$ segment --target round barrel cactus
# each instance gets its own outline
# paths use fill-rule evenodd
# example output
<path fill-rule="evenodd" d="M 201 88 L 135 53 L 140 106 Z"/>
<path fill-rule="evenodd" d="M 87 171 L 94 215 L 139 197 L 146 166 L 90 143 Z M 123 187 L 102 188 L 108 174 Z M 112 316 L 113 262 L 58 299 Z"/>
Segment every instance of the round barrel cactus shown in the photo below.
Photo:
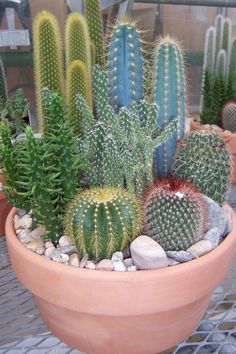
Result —
<path fill-rule="evenodd" d="M 203 197 L 194 186 L 192 186 L 189 182 L 171 177 L 156 181 L 149 189 L 144 197 L 144 233 L 156 241 L 166 250 L 176 251 L 185 250 L 198 241 L 203 237 L 204 219 L 204 210 Z"/>
<path fill-rule="evenodd" d="M 110 258 L 115 251 L 123 251 L 139 233 L 141 221 L 141 208 L 139 200 L 132 194 L 120 188 L 106 187 L 97 187 L 79 193 L 69 205 L 64 219 L 65 229 L 65 233 L 75 241 L 75 244 L 80 254 L 88 254 L 90 259 L 98 261 L 105 258 Z"/>
<path fill-rule="evenodd" d="M 220 204 L 224 202 L 231 175 L 231 156 L 229 150 L 220 136 L 213 132 L 199 131 L 192 132 L 184 139 L 178 143 L 173 166 L 173 174 L 178 177 L 185 179 L 197 186 L 201 192 Z"/>
<path fill-rule="evenodd" d="M 225 130 L 228 130 L 234 133 L 235 131 L 236 133 L 236 101 L 231 101 L 224 106 L 222 112 L 222 125 Z"/>

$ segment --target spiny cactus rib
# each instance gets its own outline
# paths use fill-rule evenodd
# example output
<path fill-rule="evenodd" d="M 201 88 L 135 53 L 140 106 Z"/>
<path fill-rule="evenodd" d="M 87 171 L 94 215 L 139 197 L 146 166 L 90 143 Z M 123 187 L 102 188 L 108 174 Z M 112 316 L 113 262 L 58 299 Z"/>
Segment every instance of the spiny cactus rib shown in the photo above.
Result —
<path fill-rule="evenodd" d="M 85 13 L 88 25 L 89 30 L 90 38 L 93 43 L 95 47 L 95 58 L 96 58 L 95 62 L 104 68 L 105 66 L 105 53 L 103 39 L 103 29 L 102 18 L 100 8 L 99 0 L 84 0 L 85 8 Z"/>
<path fill-rule="evenodd" d="M 156 48 L 155 65 L 155 71 L 154 100 L 159 107 L 159 113 L 157 117 L 157 124 L 162 130 L 166 125 L 166 124 L 176 117 L 178 117 L 179 121 L 176 134 L 172 135 L 162 146 L 156 149 L 155 164 L 155 169 L 156 175 L 160 177 L 170 174 L 172 161 L 175 151 L 177 140 L 183 137 L 184 132 L 186 108 L 185 85 L 185 79 L 183 57 L 181 49 L 178 43 L 170 37 L 166 37 L 161 39 Z"/>
<path fill-rule="evenodd" d="M 140 32 L 135 25 L 129 22 L 122 22 L 116 24 L 111 34 L 108 53 L 108 75 L 110 99 L 111 104 L 117 112 L 122 106 L 129 108 L 133 100 L 134 101 L 139 101 L 144 98 L 144 73 L 143 64 L 142 45 L 140 36 Z"/>
<path fill-rule="evenodd" d="M 223 38 L 224 18 L 222 15 L 217 15 L 215 19 L 216 37 L 215 57 L 215 61 L 214 59 L 215 65 L 215 70 L 216 68 L 217 57 L 219 52 L 222 48 Z"/>
<path fill-rule="evenodd" d="M 206 33 L 205 42 L 204 54 L 204 58 L 203 71 L 207 70 L 211 73 L 213 73 L 215 68 L 214 66 L 215 58 L 215 50 L 216 42 L 216 32 L 215 27 L 211 26 L 212 27 L 209 27 Z"/>
<path fill-rule="evenodd" d="M 234 101 L 228 103 L 223 107 L 222 114 L 222 125 L 224 129 L 233 132 L 231 133 L 235 133 L 236 131 L 236 102 Z"/>
<path fill-rule="evenodd" d="M 234 80 L 235 83 L 236 79 L 236 39 L 235 37 L 232 41 L 231 48 L 230 60 L 229 69 L 229 74 L 231 74 L 233 76 Z"/>
<path fill-rule="evenodd" d="M 217 75 L 221 75 L 223 78 L 226 77 L 227 63 L 227 55 L 225 50 L 221 49 L 218 54 L 216 62 L 216 73 Z"/>
<path fill-rule="evenodd" d="M 225 18 L 224 20 L 223 29 L 222 48 L 227 54 L 227 61 L 229 60 L 230 46 L 231 42 L 232 30 L 232 24 L 230 19 L 229 18 Z M 228 62 L 227 65 L 228 67 Z"/>
<path fill-rule="evenodd" d="M 231 163 L 231 155 L 222 139 L 216 133 L 210 132 L 201 131 L 190 133 L 187 138 L 179 142 L 173 166 L 173 172 L 175 176 L 182 178 L 192 183 L 198 187 L 200 191 L 221 205 L 224 202 L 226 193 L 230 182 L 232 164 Z"/>
<path fill-rule="evenodd" d="M 43 88 L 46 87 L 57 92 L 62 96 L 63 90 L 63 69 L 62 48 L 60 32 L 58 23 L 55 17 L 51 14 L 45 11 L 43 11 L 37 15 L 34 21 L 33 28 L 34 50 L 34 66 L 36 85 L 36 94 L 39 117 L 41 128 L 43 124 L 42 105 L 41 93 Z"/>
<path fill-rule="evenodd" d="M 99 261 L 104 258 L 110 258 L 115 251 L 123 251 L 138 234 L 140 229 L 141 215 L 142 213 L 139 201 L 130 193 L 124 190 L 117 188 L 95 188 L 79 193 L 69 205 L 64 219 L 65 231 L 68 236 L 74 239 L 78 251 L 83 255 L 87 253 L 90 259 Z"/>
<path fill-rule="evenodd" d="M 5 106 L 7 99 L 7 88 L 6 83 L 5 72 L 3 64 L 1 58 L 0 59 L 0 113 L 2 112 Z"/>
<path fill-rule="evenodd" d="M 200 240 L 203 236 L 204 217 L 203 196 L 189 183 L 182 180 L 171 178 L 166 178 L 156 182 L 147 192 L 144 198 L 144 230 L 145 234 L 151 237 L 159 243 L 166 251 L 171 250 L 179 251 L 181 250 L 185 250 L 193 244 Z"/>

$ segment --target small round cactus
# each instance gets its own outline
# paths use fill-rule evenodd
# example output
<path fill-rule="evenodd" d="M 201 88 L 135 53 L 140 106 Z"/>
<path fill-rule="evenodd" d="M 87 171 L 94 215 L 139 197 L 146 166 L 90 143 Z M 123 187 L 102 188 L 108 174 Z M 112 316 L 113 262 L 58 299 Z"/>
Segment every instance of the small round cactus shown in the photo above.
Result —
<path fill-rule="evenodd" d="M 203 198 L 196 188 L 188 182 L 176 178 L 170 177 L 156 181 L 147 192 L 144 197 L 144 233 L 156 241 L 166 250 L 173 250 L 177 251 L 186 249 L 201 239 L 203 235 L 204 221 L 204 209 Z"/>
<path fill-rule="evenodd" d="M 173 174 L 178 177 L 186 180 L 194 184 L 201 192 L 220 204 L 224 202 L 231 175 L 231 156 L 227 147 L 219 135 L 213 132 L 199 131 L 192 132 L 184 139 L 178 142 L 176 154 L 173 166 Z"/>
<path fill-rule="evenodd" d="M 120 188 L 106 187 L 99 187 L 87 190 L 78 194 L 70 203 L 64 219 L 65 233 L 75 241 L 75 244 L 80 254 L 88 254 L 90 259 L 99 261 L 104 258 L 110 258 L 115 251 L 123 251 L 139 233 L 142 213 L 139 200 L 132 194 Z"/>
<path fill-rule="evenodd" d="M 228 130 L 234 133 L 235 131 L 236 133 L 236 101 L 230 101 L 232 102 L 228 102 L 223 108 L 222 113 L 222 125 L 225 130 Z"/>

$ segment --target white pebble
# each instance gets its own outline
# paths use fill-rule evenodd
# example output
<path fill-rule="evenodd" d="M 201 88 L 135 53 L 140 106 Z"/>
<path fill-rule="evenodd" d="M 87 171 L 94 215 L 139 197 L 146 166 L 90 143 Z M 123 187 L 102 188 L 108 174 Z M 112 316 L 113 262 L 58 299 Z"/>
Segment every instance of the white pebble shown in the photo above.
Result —
<path fill-rule="evenodd" d="M 194 258 L 197 258 L 206 254 L 212 250 L 213 249 L 213 245 L 211 241 L 207 240 L 201 240 L 199 241 L 186 250 L 192 254 Z"/>
<path fill-rule="evenodd" d="M 79 267 L 80 263 L 79 257 L 78 255 L 74 253 L 74 254 L 71 255 L 69 259 L 69 264 L 76 267 Z"/>
<path fill-rule="evenodd" d="M 113 264 L 113 262 L 109 259 L 104 259 L 102 260 L 97 264 L 96 269 L 99 270 L 108 271 L 112 271 L 114 267 Z"/>
<path fill-rule="evenodd" d="M 48 248 L 54 247 L 55 248 L 54 244 L 50 241 L 48 241 L 45 243 L 45 247 Z"/>
<path fill-rule="evenodd" d="M 45 256 L 49 258 L 52 258 L 53 257 L 53 253 L 54 253 L 55 248 L 52 244 L 52 247 L 50 247 L 46 248 L 45 252 Z"/>
<path fill-rule="evenodd" d="M 46 230 L 45 229 L 44 227 L 38 227 L 36 228 L 30 232 L 30 236 L 33 240 L 37 240 L 41 239 L 43 235 L 44 235 Z"/>
<path fill-rule="evenodd" d="M 95 270 L 96 268 L 96 266 L 94 262 L 92 261 L 87 261 L 85 265 L 85 268 L 88 269 Z"/>
<path fill-rule="evenodd" d="M 84 268 L 86 263 L 88 260 L 88 254 L 85 254 L 82 258 L 80 262 L 80 266 L 79 264 L 80 268 Z"/>
<path fill-rule="evenodd" d="M 127 258 L 123 260 L 123 264 L 124 263 L 126 267 L 129 267 L 133 265 L 133 263 L 132 258 Z"/>
<path fill-rule="evenodd" d="M 128 271 L 137 271 L 137 267 L 134 265 L 132 265 L 128 267 L 127 270 Z"/>
<path fill-rule="evenodd" d="M 114 271 L 120 271 L 124 272 L 128 270 L 127 269 L 123 262 L 121 261 L 123 260 L 115 260 L 117 261 L 113 261 L 113 267 Z"/>
<path fill-rule="evenodd" d="M 111 260 L 114 261 L 124 260 L 123 259 L 123 253 L 121 252 L 115 252 L 112 256 Z"/>
<path fill-rule="evenodd" d="M 22 228 L 26 229 L 30 229 L 32 225 L 33 221 L 33 219 L 27 214 L 24 215 L 24 216 L 15 222 L 15 229 Z"/>
<path fill-rule="evenodd" d="M 74 245 L 73 244 L 73 242 L 68 236 L 64 235 L 59 239 L 59 245 L 63 247 L 64 246 Z"/>

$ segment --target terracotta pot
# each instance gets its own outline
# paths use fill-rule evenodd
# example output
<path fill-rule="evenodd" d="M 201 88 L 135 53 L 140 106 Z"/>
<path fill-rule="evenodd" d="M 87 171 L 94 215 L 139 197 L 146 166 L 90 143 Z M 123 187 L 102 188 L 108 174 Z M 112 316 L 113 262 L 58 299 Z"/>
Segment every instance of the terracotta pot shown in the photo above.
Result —
<path fill-rule="evenodd" d="M 133 272 L 111 272 L 82 269 L 56 263 L 34 253 L 21 244 L 16 237 L 13 225 L 13 217 L 17 209 L 13 209 L 8 216 L 6 224 L 6 231 L 8 248 L 12 264 L 17 276 L 24 286 L 32 292 L 43 319 L 51 331 L 64 342 L 71 346 L 88 354 L 155 354 L 173 346 L 185 339 L 195 330 L 203 316 L 207 307 L 211 293 L 222 281 L 232 265 L 236 244 L 236 218 L 232 211 L 234 223 L 232 231 L 222 243 L 215 250 L 204 256 L 192 261 L 167 268 L 153 270 Z"/>
<path fill-rule="evenodd" d="M 197 118 L 192 118 L 190 122 L 190 131 L 200 131 L 198 130 L 212 131 L 216 132 L 224 141 L 229 147 L 230 150 L 232 154 L 233 162 L 233 171 L 232 176 L 231 183 L 236 184 L 236 133 L 230 133 L 232 132 L 226 130 L 224 131 L 220 131 L 213 130 L 210 126 L 209 124 L 209 127 L 202 126 Z"/>
<path fill-rule="evenodd" d="M 4 235 L 5 235 L 5 224 L 7 216 L 9 213 L 12 207 L 8 202 L 6 197 L 2 191 L 2 188 L 5 182 L 3 177 L 1 175 L 1 169 L 0 171 L 0 237 Z"/>

